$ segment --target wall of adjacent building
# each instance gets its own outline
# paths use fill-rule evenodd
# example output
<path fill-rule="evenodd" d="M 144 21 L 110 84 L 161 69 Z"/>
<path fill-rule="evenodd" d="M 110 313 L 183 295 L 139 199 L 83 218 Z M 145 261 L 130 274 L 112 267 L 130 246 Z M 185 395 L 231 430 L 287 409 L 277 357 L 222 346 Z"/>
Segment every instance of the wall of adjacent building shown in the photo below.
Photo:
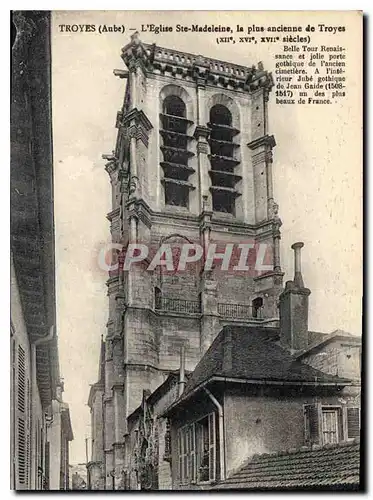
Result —
<path fill-rule="evenodd" d="M 345 340 L 336 340 L 327 344 L 317 351 L 308 355 L 302 359 L 303 362 L 326 373 L 343 377 L 354 379 L 360 379 L 361 375 L 361 345 L 357 345 L 353 342 L 349 342 L 348 336 Z"/>
<path fill-rule="evenodd" d="M 248 393 L 245 387 L 234 389 L 230 389 L 225 392 L 224 401 L 225 440 L 226 458 L 226 470 L 227 476 L 254 455 L 298 448 L 305 445 L 305 436 L 304 405 L 313 403 L 317 401 L 324 405 L 333 405 L 340 406 L 346 404 L 352 405 L 357 402 L 352 398 L 348 398 L 339 393 L 326 393 L 317 397 L 300 393 L 300 389 L 288 390 L 287 396 L 276 394 L 259 395 L 255 396 Z"/>
<path fill-rule="evenodd" d="M 304 444 L 304 430 L 303 399 L 294 399 L 286 398 L 280 399 L 273 397 L 250 397 L 241 390 L 230 390 L 225 393 L 224 402 L 224 410 L 226 457 L 226 473 L 228 474 L 240 466 L 246 460 L 255 454 L 268 453 L 279 450 L 299 447 Z"/>

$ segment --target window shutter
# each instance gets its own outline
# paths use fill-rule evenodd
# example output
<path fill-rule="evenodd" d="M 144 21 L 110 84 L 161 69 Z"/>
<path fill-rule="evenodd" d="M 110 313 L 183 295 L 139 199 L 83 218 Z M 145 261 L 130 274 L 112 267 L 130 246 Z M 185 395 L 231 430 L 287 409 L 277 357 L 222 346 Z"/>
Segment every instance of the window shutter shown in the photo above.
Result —
<path fill-rule="evenodd" d="M 189 434 L 190 440 L 189 461 L 190 466 L 189 475 L 191 482 L 195 482 L 196 480 L 196 449 L 195 428 L 195 424 L 192 424 L 190 428 L 190 436 Z"/>
<path fill-rule="evenodd" d="M 20 346 L 18 346 L 17 357 L 17 374 L 16 379 L 17 391 L 17 473 L 20 489 L 24 489 L 27 485 L 28 478 L 27 467 L 27 436 L 26 403 L 26 357 L 24 349 Z"/>
<path fill-rule="evenodd" d="M 191 440 L 191 429 L 189 426 L 186 430 L 186 452 L 187 472 L 187 476 L 188 480 L 190 480 L 192 476 L 191 452 L 192 447 Z"/>
<path fill-rule="evenodd" d="M 26 481 L 26 428 L 24 419 L 18 417 L 18 478 L 20 485 L 24 485 Z"/>
<path fill-rule="evenodd" d="M 183 462 L 183 479 L 185 482 L 188 478 L 188 472 L 187 453 L 187 440 L 188 438 L 187 434 L 187 430 L 185 427 L 182 432 L 182 446 L 183 452 L 182 450 Z"/>
<path fill-rule="evenodd" d="M 215 480 L 216 462 L 216 445 L 215 438 L 216 434 L 215 429 L 215 413 L 213 413 L 208 416 L 209 439 L 209 480 L 211 481 Z"/>
<path fill-rule="evenodd" d="M 184 428 L 179 431 L 179 478 L 181 483 L 184 483 L 188 478 L 188 468 L 187 453 L 188 439 L 187 430 L 188 429 Z"/>
<path fill-rule="evenodd" d="M 20 346 L 18 346 L 18 391 L 17 389 L 18 397 L 18 410 L 23 413 L 27 412 L 26 411 L 26 374 L 25 357 L 25 353 L 24 349 Z"/>
<path fill-rule="evenodd" d="M 48 490 L 49 490 L 49 479 L 50 459 L 50 443 L 47 441 L 45 444 L 45 489 Z"/>
<path fill-rule="evenodd" d="M 179 431 L 178 436 L 178 448 L 179 466 L 179 481 L 182 482 L 183 478 L 182 469 L 183 471 L 182 456 L 182 438 L 181 431 Z"/>
<path fill-rule="evenodd" d="M 30 488 L 30 479 L 31 473 L 30 469 L 31 459 L 31 402 L 30 383 L 27 379 L 27 407 L 28 413 L 27 417 L 27 421 L 26 452 L 26 483 L 28 488 Z"/>
<path fill-rule="evenodd" d="M 320 440 L 320 429 L 319 416 L 318 405 L 314 404 L 309 405 L 304 405 L 304 412 L 305 434 L 305 444 L 319 444 Z"/>
<path fill-rule="evenodd" d="M 356 407 L 348 407 L 347 410 L 347 438 L 350 439 L 356 438 L 360 436 L 360 409 Z"/>

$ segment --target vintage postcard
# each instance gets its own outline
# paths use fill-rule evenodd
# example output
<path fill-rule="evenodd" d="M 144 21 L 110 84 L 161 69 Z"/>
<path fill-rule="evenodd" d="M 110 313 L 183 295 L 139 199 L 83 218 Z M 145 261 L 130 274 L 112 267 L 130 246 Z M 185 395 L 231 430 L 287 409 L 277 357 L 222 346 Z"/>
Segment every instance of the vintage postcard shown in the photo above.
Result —
<path fill-rule="evenodd" d="M 362 275 L 362 204 L 363 14 L 358 11 L 13 11 L 11 126 L 11 394 L 10 487 L 16 490 L 63 490 L 338 491 L 363 489 L 360 441 L 361 431 Z"/>

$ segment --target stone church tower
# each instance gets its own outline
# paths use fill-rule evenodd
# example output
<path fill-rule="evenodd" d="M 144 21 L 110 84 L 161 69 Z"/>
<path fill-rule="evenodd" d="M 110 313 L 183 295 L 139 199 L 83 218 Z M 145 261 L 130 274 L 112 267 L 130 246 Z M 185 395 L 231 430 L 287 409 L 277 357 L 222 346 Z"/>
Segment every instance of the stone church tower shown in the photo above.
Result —
<path fill-rule="evenodd" d="M 268 97 L 273 84 L 272 76 L 260 64 L 249 68 L 205 57 L 142 43 L 137 32 L 122 50 L 122 57 L 127 69 L 113 72 L 125 83 L 124 102 L 116 118 L 117 140 L 113 155 L 104 155 L 112 187 L 112 211 L 108 214 L 113 242 L 124 246 L 137 242 L 156 248 L 166 241 L 176 246 L 197 241 L 206 248 L 211 243 L 238 245 L 243 242 L 265 243 L 271 252 L 271 270 L 260 274 L 205 272 L 201 266 L 188 273 L 166 273 L 158 269 L 151 272 L 143 265 L 132 266 L 130 272 L 113 273 L 108 279 L 109 315 L 105 345 L 105 386 L 103 398 L 104 430 L 104 470 L 107 488 L 119 487 L 125 459 L 126 417 L 140 405 L 144 390 L 153 391 L 163 382 L 170 371 L 178 369 L 181 345 L 186 349 L 186 370 L 192 370 L 223 326 L 232 323 L 278 325 L 278 298 L 282 288 L 279 246 L 281 222 L 277 214 L 278 208 L 273 198 L 272 169 L 272 150 L 275 145 L 274 137 L 268 134 Z"/>

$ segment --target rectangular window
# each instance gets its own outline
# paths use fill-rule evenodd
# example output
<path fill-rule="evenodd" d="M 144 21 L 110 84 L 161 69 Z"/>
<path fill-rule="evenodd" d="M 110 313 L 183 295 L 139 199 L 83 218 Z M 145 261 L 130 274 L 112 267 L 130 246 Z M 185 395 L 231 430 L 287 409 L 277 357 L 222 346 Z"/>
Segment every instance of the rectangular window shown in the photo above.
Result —
<path fill-rule="evenodd" d="M 304 405 L 305 427 L 305 440 L 306 444 L 335 444 L 348 439 L 352 439 L 359 436 L 360 430 L 360 412 L 359 408 L 343 408 L 339 406 L 322 406 L 319 404 Z"/>
<path fill-rule="evenodd" d="M 179 479 L 181 484 L 215 481 L 216 477 L 216 433 L 215 414 L 213 413 L 190 425 L 180 429 L 178 437 L 179 465 Z"/>

